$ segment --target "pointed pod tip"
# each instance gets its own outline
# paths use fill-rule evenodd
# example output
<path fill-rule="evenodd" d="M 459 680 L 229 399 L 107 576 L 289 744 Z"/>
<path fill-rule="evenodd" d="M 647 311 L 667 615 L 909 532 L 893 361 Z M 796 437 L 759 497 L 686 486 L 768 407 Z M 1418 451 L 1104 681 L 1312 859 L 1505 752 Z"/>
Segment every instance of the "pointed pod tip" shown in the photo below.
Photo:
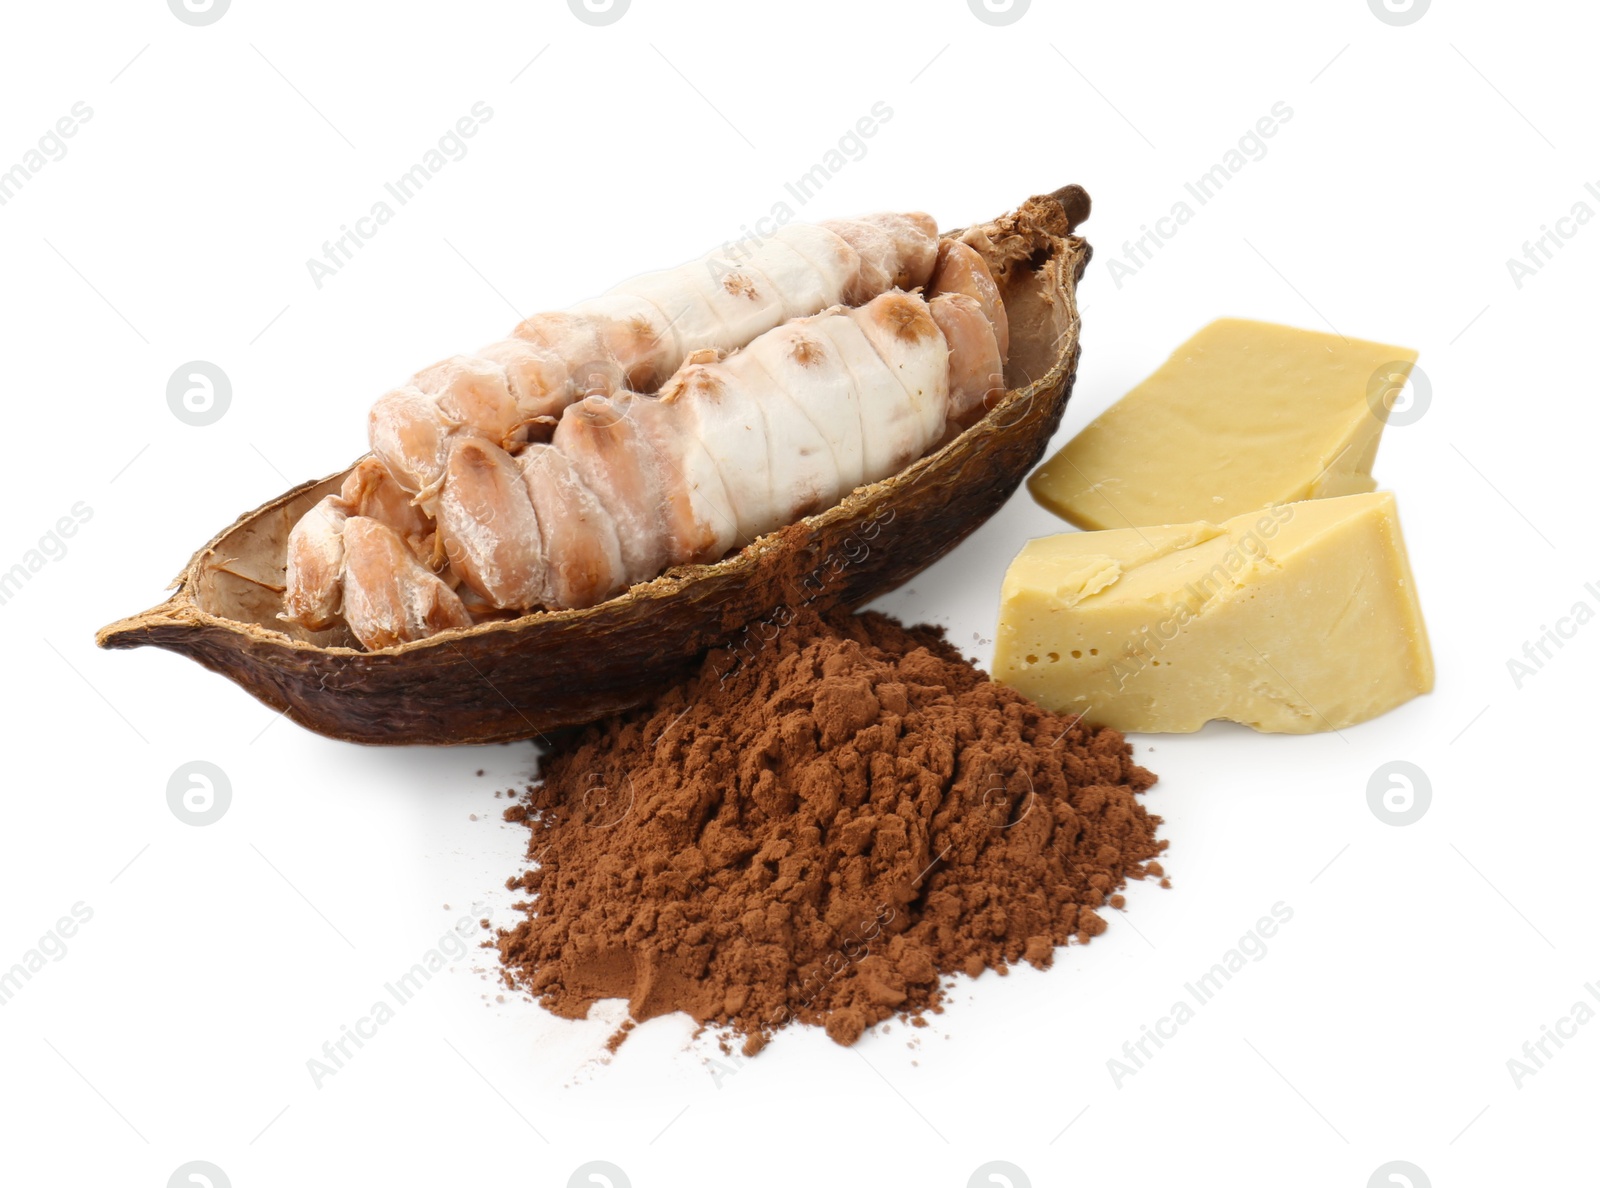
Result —
<path fill-rule="evenodd" d="M 176 613 L 173 603 L 170 601 L 107 625 L 96 632 L 96 645 L 105 649 L 128 649 L 152 644 L 151 633 L 160 628 L 186 625 L 186 620 Z"/>

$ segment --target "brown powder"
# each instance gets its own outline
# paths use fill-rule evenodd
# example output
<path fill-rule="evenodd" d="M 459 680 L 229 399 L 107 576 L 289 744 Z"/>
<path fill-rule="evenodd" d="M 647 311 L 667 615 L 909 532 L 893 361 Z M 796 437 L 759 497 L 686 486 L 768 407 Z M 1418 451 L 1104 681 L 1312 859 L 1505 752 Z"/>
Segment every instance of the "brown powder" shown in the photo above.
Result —
<path fill-rule="evenodd" d="M 1135 799 L 1154 782 L 1119 734 L 1057 717 L 985 677 L 931 628 L 906 628 L 882 616 L 784 612 L 782 619 L 752 628 L 741 647 L 711 653 L 695 678 L 644 707 L 559 744 L 543 762 L 543 781 L 505 815 L 529 824 L 534 868 L 507 885 L 528 892 L 527 919 L 498 937 L 508 984 L 524 986 L 555 1014 L 581 1018 L 599 998 L 625 997 L 634 1021 L 674 1011 L 745 1037 L 747 1055 L 788 1022 L 818 1024 L 843 1045 L 884 1019 L 941 1010 L 945 975 L 1005 971 L 1019 960 L 1047 968 L 1057 947 L 1105 931 L 1100 909 L 1131 878 L 1160 875 L 1157 818 Z"/>

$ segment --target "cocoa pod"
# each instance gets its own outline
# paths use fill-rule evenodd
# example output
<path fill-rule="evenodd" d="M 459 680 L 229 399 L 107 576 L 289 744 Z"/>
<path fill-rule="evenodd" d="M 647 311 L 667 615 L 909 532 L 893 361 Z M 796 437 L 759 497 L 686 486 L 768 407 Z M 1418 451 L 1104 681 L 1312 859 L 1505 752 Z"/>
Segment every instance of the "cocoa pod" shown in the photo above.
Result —
<path fill-rule="evenodd" d="M 113 650 L 155 645 L 184 655 L 233 680 L 269 706 L 319 734 L 367 744 L 475 744 L 528 738 L 634 707 L 689 674 L 705 651 L 738 640 L 748 625 L 774 620 L 798 604 L 857 607 L 905 582 L 945 554 L 999 509 L 1041 457 L 1070 396 L 1080 350 L 1076 291 L 1092 249 L 1073 229 L 1089 215 L 1089 197 L 1070 185 L 990 222 L 946 233 L 971 245 L 986 259 L 999 285 L 1012 332 L 1005 393 L 982 418 L 891 478 L 858 488 L 836 505 L 766 536 L 714 563 L 678 567 L 591 608 L 527 613 L 372 652 L 361 650 L 342 625 L 316 633 L 280 622 L 287 535 L 303 513 L 324 496 L 338 491 L 349 470 L 296 487 L 237 520 L 196 552 L 162 604 L 101 629 L 97 643 Z"/>

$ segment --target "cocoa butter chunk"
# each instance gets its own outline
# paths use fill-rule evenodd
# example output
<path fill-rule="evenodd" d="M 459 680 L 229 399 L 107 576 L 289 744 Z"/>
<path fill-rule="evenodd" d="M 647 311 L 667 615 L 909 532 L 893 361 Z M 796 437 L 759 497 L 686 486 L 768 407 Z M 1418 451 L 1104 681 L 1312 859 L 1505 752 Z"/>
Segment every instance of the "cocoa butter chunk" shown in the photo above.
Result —
<path fill-rule="evenodd" d="M 1031 540 L 1006 573 L 996 642 L 995 677 L 1051 710 L 1124 731 L 1191 732 L 1213 719 L 1229 719 L 1265 732 L 1308 733 L 1346 728 L 1381 714 L 1433 688 L 1435 671 L 1392 493 L 1381 492 L 1283 504 L 1224 521 L 1066 534 Z"/>
<path fill-rule="evenodd" d="M 1029 490 L 1037 501 L 1075 525 L 1090 530 L 1226 519 L 1274 504 L 1373 491 L 1372 466 L 1384 425 L 1418 355 L 1412 349 L 1229 317 L 1212 322 L 1177 349 L 1160 368 L 1090 424 L 1029 478 Z"/>

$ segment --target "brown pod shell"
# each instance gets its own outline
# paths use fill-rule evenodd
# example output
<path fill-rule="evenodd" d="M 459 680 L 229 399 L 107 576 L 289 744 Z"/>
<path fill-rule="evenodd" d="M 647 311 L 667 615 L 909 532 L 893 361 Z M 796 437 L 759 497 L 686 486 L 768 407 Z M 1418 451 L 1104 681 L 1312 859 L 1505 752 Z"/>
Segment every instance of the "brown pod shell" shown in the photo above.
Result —
<path fill-rule="evenodd" d="M 637 706 L 690 673 L 705 650 L 730 643 L 750 624 L 775 618 L 789 605 L 858 606 L 902 584 L 953 548 L 1001 507 L 1041 457 L 1070 396 L 1080 349 L 1076 288 L 1091 255 L 1089 244 L 1072 232 L 1089 215 L 1089 197 L 1079 186 L 1068 186 L 989 223 L 946 233 L 977 249 L 996 275 L 1012 332 L 1005 392 L 981 419 L 890 478 L 859 487 L 839 503 L 766 536 L 714 563 L 678 567 L 587 609 L 530 612 L 375 651 L 362 651 L 343 625 L 317 633 L 281 622 L 287 536 L 302 514 L 324 496 L 338 491 L 350 470 L 298 486 L 238 519 L 194 554 L 165 603 L 101 629 L 97 642 L 107 648 L 159 647 L 178 652 L 233 680 L 272 708 L 325 736 L 368 744 L 476 744 L 528 738 Z"/>

